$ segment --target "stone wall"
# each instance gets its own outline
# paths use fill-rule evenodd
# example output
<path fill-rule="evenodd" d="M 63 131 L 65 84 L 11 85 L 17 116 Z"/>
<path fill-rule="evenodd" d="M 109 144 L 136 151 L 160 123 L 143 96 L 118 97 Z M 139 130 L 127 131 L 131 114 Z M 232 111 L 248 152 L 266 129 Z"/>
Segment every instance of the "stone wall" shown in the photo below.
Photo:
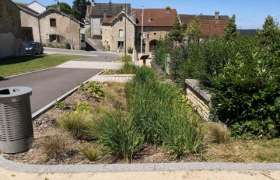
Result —
<path fill-rule="evenodd" d="M 122 21 L 116 20 L 113 24 L 107 25 L 103 25 L 102 30 L 102 43 L 105 48 L 109 46 L 111 51 L 117 52 L 118 50 L 118 42 L 125 42 L 125 20 L 126 16 L 123 14 L 119 15 L 124 19 Z M 134 50 L 135 44 L 135 26 L 132 21 L 127 18 L 127 26 L 126 24 L 127 32 L 126 31 L 127 38 L 126 40 L 127 44 L 127 49 L 129 48 L 133 48 Z M 123 37 L 119 37 L 119 31 L 122 30 L 123 30 Z"/>
<path fill-rule="evenodd" d="M 35 16 L 30 14 L 31 13 L 25 12 L 21 10 L 20 12 L 21 20 L 21 26 L 24 27 L 30 27 L 32 28 L 33 40 L 36 42 L 40 42 L 40 41 L 39 24 L 38 19 L 37 17 L 33 17 Z"/>
<path fill-rule="evenodd" d="M 40 19 L 40 27 L 41 33 L 42 43 L 50 43 L 49 36 L 51 34 L 60 36 L 60 44 L 64 44 L 68 43 L 73 45 L 74 49 L 78 50 L 81 49 L 80 24 L 66 16 L 62 14 L 57 13 L 54 11 L 50 11 L 42 17 Z M 56 27 L 51 27 L 50 24 L 50 19 L 56 19 Z"/>
<path fill-rule="evenodd" d="M 195 106 L 195 108 L 196 110 L 203 119 L 209 121 L 210 112 L 211 104 L 211 94 L 206 90 L 201 90 L 200 86 L 199 85 L 199 81 L 194 79 L 186 79 L 186 98 L 192 102 Z"/>
<path fill-rule="evenodd" d="M 17 38 L 21 38 L 21 27 L 20 12 L 19 8 L 10 0 L 0 0 L 0 33 L 6 33 L 10 32 Z M 3 42 L 2 39 L 1 41 Z"/>

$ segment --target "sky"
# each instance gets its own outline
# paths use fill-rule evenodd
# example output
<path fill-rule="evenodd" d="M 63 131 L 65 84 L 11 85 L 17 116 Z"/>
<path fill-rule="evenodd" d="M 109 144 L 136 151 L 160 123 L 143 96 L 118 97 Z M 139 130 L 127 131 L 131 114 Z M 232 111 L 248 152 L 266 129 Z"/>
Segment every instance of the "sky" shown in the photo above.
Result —
<path fill-rule="evenodd" d="M 236 13 L 236 22 L 239 29 L 261 29 L 266 17 L 269 15 L 273 16 L 277 22 L 280 22 L 280 0 L 135 0 L 112 0 L 112 3 L 124 3 L 126 2 L 131 4 L 133 8 L 140 8 L 143 6 L 146 8 L 164 8 L 167 6 L 177 9 L 179 14 L 195 14 L 214 15 L 215 11 L 219 11 L 221 15 L 226 15 L 231 16 Z M 36 0 L 40 3 L 46 6 L 56 2 L 53 0 Z M 18 2 L 29 3 L 34 0 L 13 0 Z M 72 6 L 73 0 L 62 0 L 59 2 L 65 2 Z M 96 3 L 100 3 L 109 2 L 109 0 L 95 0 Z"/>

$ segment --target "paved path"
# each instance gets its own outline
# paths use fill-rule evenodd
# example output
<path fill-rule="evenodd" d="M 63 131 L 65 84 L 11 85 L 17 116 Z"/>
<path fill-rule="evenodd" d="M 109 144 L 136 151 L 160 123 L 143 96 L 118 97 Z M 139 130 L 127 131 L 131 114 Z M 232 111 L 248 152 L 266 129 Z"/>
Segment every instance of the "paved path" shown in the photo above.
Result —
<path fill-rule="evenodd" d="M 123 83 L 131 81 L 134 75 L 130 75 L 126 74 L 128 75 L 97 75 L 90 79 L 90 81 L 103 82 L 116 82 Z"/>
<path fill-rule="evenodd" d="M 59 68 L 73 68 L 90 69 L 118 69 L 122 67 L 123 65 L 123 63 L 111 62 L 103 62 L 89 61 L 85 61 L 81 60 L 79 61 L 69 61 L 58 66 L 56 67 Z"/>
<path fill-rule="evenodd" d="M 121 172 L 99 173 L 94 173 L 96 172 L 88 173 L 69 173 L 65 174 L 61 173 L 48 174 L 40 173 L 30 174 L 22 172 L 17 172 L 4 169 L 0 169 L 0 180 L 131 180 L 129 179 L 138 180 L 280 180 L 280 172 L 255 172 L 253 171 L 249 172 L 227 171 L 171 171 L 137 172 Z"/>
<path fill-rule="evenodd" d="M 31 87 L 33 91 L 31 98 L 31 103 L 32 113 L 33 113 L 42 108 L 64 94 L 77 86 L 77 83 L 81 83 L 87 80 L 100 72 L 102 70 L 94 69 L 71 69 L 59 68 L 51 69 L 29 74 L 24 75 L 11 78 L 7 80 L 0 81 L 0 87 L 19 86 L 24 86 Z"/>

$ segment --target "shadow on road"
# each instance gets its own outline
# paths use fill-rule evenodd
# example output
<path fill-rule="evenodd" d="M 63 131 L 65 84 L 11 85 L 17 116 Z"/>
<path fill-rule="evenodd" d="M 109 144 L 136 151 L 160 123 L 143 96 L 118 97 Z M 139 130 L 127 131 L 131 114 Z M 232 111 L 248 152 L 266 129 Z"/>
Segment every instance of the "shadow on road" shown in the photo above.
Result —
<path fill-rule="evenodd" d="M 0 82 L 3 81 L 9 80 L 7 79 L 9 78 L 5 78 L 0 76 Z"/>

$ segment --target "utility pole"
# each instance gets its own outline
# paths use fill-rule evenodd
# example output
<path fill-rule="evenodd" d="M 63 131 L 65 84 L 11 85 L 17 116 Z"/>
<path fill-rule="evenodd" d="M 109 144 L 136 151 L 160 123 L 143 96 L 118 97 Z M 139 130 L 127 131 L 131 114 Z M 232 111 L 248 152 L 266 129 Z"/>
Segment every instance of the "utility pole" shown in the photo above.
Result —
<path fill-rule="evenodd" d="M 125 1 L 125 42 L 124 47 L 125 45 L 124 49 L 125 53 L 124 53 L 126 57 L 127 41 L 126 43 L 127 40 L 127 36 L 126 38 L 127 34 L 127 26 L 126 28 L 127 24 L 126 26 L 127 21 L 126 23 L 127 19 L 127 15 L 126 17 L 127 13 L 127 6 Z"/>
<path fill-rule="evenodd" d="M 141 34 L 141 57 L 143 54 L 143 31 L 144 17 L 144 6 L 142 6 L 142 21 Z"/>

